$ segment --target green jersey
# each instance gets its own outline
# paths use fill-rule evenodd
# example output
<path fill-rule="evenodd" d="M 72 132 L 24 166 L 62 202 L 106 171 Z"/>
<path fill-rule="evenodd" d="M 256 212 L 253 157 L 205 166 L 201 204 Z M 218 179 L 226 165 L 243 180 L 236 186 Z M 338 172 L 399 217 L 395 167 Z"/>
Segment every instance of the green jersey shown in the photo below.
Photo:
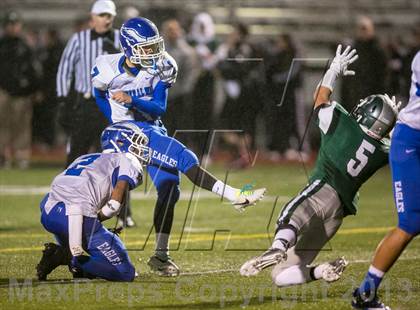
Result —
<path fill-rule="evenodd" d="M 321 131 L 321 144 L 314 171 L 313 171 L 309 181 L 320 180 L 329 184 L 336 190 L 342 202 L 345 211 L 345 215 L 352 214 L 356 214 L 358 199 L 358 191 L 361 185 L 367 180 L 379 169 L 388 163 L 389 141 L 384 139 L 381 141 L 376 140 L 364 132 L 356 121 L 342 106 L 335 102 L 330 105 L 323 105 L 315 110 L 318 125 Z"/>

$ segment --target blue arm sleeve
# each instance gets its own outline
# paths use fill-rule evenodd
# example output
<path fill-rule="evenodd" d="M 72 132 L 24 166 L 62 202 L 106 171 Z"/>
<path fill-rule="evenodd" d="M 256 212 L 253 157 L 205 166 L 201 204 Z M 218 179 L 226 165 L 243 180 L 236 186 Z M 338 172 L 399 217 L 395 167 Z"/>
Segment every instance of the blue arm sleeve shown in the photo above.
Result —
<path fill-rule="evenodd" d="M 111 108 L 108 100 L 106 96 L 106 92 L 104 91 L 102 91 L 96 88 L 94 88 L 95 99 L 97 104 L 101 111 L 105 116 L 110 123 L 113 123 L 112 118 Z"/>
<path fill-rule="evenodd" d="M 153 98 L 150 100 L 145 100 L 135 96 L 132 96 L 132 107 L 140 111 L 145 112 L 154 116 L 159 116 L 163 115 L 166 111 L 167 103 L 168 89 L 170 85 L 163 82 L 159 81 L 155 88 L 153 92 Z"/>

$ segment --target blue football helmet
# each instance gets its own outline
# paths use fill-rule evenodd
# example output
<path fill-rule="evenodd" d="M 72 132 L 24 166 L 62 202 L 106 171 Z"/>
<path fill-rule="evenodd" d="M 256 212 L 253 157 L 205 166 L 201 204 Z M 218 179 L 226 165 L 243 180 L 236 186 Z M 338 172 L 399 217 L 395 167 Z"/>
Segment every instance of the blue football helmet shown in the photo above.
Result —
<path fill-rule="evenodd" d="M 126 57 L 134 64 L 139 64 L 143 67 L 148 68 L 153 68 L 158 60 L 161 59 L 165 50 L 163 37 L 162 39 L 155 24 L 151 21 L 142 17 L 136 17 L 128 20 L 123 24 L 120 30 L 120 45 Z"/>
<path fill-rule="evenodd" d="M 130 121 L 123 121 L 111 125 L 105 128 L 101 136 L 101 144 L 103 152 L 108 153 L 128 153 L 134 155 L 139 160 L 142 165 L 147 165 L 151 159 L 151 152 L 148 146 L 149 140 L 143 130 Z"/>

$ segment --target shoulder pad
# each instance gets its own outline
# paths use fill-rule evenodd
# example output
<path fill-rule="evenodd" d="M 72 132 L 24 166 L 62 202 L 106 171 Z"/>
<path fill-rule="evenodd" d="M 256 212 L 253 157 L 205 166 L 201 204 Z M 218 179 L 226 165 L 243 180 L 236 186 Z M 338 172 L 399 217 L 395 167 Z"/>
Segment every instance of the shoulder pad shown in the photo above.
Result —
<path fill-rule="evenodd" d="M 92 83 L 94 87 L 98 89 L 103 91 L 107 89 L 109 84 L 114 78 L 118 73 L 118 61 L 119 60 L 115 61 L 115 55 L 102 55 L 97 57 L 95 65 L 92 69 L 91 73 Z"/>

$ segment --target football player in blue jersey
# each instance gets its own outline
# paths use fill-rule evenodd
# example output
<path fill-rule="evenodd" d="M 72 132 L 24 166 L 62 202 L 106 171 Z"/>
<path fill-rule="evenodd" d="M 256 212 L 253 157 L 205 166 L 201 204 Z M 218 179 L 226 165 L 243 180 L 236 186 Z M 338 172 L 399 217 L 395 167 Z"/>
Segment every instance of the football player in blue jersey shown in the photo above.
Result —
<path fill-rule="evenodd" d="M 122 26 L 120 33 L 120 41 L 123 52 L 118 54 L 99 56 L 92 71 L 92 82 L 94 87 L 97 103 L 111 124 L 122 121 L 135 121 L 150 137 L 150 146 L 152 150 L 152 160 L 147 170 L 152 179 L 158 194 L 154 215 L 154 224 L 156 235 L 156 252 L 150 259 L 148 263 L 152 270 L 163 276 L 175 276 L 179 274 L 179 269 L 171 259 L 168 254 L 169 235 L 172 227 L 174 208 L 179 198 L 179 171 L 201 180 L 204 171 L 199 168 L 197 156 L 176 140 L 168 137 L 160 117 L 166 112 L 168 89 L 175 83 L 178 69 L 175 60 L 165 51 L 163 39 L 154 23 L 143 17 L 128 19 Z M 222 192 L 234 202 L 237 198 L 237 190 L 226 186 L 222 182 L 210 183 L 205 188 L 212 190 Z M 262 189 L 249 194 L 260 198 L 266 189 Z"/>
<path fill-rule="evenodd" d="M 247 207 L 254 204 L 264 197 L 266 188 L 245 191 L 229 186 L 216 178 L 200 166 L 196 155 L 177 140 L 164 134 L 158 126 L 147 125 L 143 122 L 124 121 L 107 126 L 102 135 L 102 145 L 105 151 L 109 148 L 113 151 L 118 151 L 118 144 L 117 140 L 118 134 L 126 128 L 130 128 L 134 125 L 139 126 L 147 137 L 150 156 L 150 160 L 147 166 L 147 170 L 158 191 L 158 205 L 155 209 L 154 222 L 156 234 L 156 252 L 147 263 L 157 274 L 165 276 L 175 276 L 179 274 L 179 267 L 170 259 L 168 244 L 174 213 L 173 207 L 178 200 L 180 193 L 179 189 L 180 177 L 180 172 L 186 175 L 191 182 L 200 187 L 229 200 L 238 211 L 242 211 Z M 166 192 L 168 196 L 162 196 L 162 192 Z"/>
<path fill-rule="evenodd" d="M 135 269 L 129 258 L 126 249 L 118 236 L 104 228 L 101 222 L 118 214 L 126 192 L 135 188 L 141 183 L 143 174 L 142 165 L 147 164 L 150 159 L 147 136 L 136 126 L 126 127 L 124 132 L 119 132 L 115 139 L 118 143 L 118 149 L 105 146 L 105 152 L 101 153 L 84 155 L 78 158 L 63 172 L 53 180 L 49 193 L 45 196 L 40 205 L 41 213 L 41 222 L 45 229 L 54 235 L 59 245 L 52 243 L 46 243 L 41 260 L 36 268 L 38 280 L 46 280 L 48 274 L 60 265 L 69 265 L 71 271 L 75 277 L 101 278 L 113 281 L 132 281 L 135 276 Z"/>
<path fill-rule="evenodd" d="M 377 291 L 384 276 L 390 269 L 414 237 L 420 234 L 420 50 L 412 61 L 412 70 L 410 96 L 407 106 L 400 111 L 396 127 L 392 136 L 390 154 L 390 160 L 395 204 L 398 214 L 398 226 L 389 232 L 377 247 L 375 255 L 366 275 L 359 288 L 354 291 L 352 305 L 354 309 L 391 310 L 378 299 Z"/>

